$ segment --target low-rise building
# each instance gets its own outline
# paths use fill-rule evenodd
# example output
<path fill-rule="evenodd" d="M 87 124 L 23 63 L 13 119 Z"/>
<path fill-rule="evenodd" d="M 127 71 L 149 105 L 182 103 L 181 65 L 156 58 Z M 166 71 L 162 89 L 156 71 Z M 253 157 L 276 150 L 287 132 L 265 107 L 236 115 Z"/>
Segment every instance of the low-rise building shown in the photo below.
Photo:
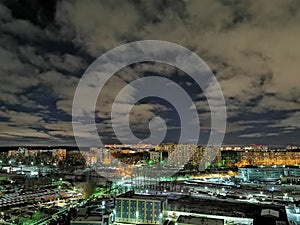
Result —
<path fill-rule="evenodd" d="M 299 166 L 245 166 L 247 167 L 242 167 L 238 169 L 239 177 L 243 179 L 245 181 L 275 181 L 280 180 L 286 183 L 295 183 L 299 182 L 300 184 L 300 170 Z"/>
<path fill-rule="evenodd" d="M 195 216 L 184 215 L 180 215 L 177 220 L 176 223 L 178 225 L 224 225 L 224 219 L 214 218 L 199 217 Z"/>
<path fill-rule="evenodd" d="M 116 198 L 115 205 L 116 214 L 115 215 L 115 221 L 123 223 L 142 224 L 160 224 L 162 220 L 162 216 L 164 211 L 167 207 L 167 199 L 162 197 L 157 197 L 141 195 L 134 195 L 130 196 L 127 194 Z"/>
<path fill-rule="evenodd" d="M 88 213 L 88 209 L 86 208 L 81 208 L 78 210 L 77 217 L 72 220 L 70 224 L 73 225 L 109 225 L 113 224 L 113 218 L 111 213 L 107 214 L 102 214 L 104 215 L 98 214 L 94 215 Z"/>

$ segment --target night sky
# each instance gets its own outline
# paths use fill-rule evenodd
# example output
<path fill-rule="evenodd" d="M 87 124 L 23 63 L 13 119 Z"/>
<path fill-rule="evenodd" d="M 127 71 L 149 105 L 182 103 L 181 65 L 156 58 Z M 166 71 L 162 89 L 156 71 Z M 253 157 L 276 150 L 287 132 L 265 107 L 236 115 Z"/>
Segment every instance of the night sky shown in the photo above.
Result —
<path fill-rule="evenodd" d="M 133 41 L 154 39 L 173 42 L 188 48 L 196 53 L 208 64 L 222 87 L 227 109 L 227 128 L 224 144 L 249 144 L 253 143 L 275 145 L 300 144 L 300 71 L 300 2 L 296 0 L 243 0 L 190 0 L 131 1 L 115 0 L 110 1 L 74 0 L 49 1 L 27 0 L 1 0 L 0 8 L 0 145 L 74 145 L 72 126 L 72 102 L 76 87 L 85 70 L 99 56 L 114 47 Z M 99 96 L 96 114 L 99 134 L 104 143 L 117 142 L 110 123 L 111 104 L 118 93 L 125 85 L 137 78 L 152 75 L 166 77 L 181 85 L 192 98 L 198 110 L 201 127 L 200 144 L 205 144 L 210 130 L 210 113 L 202 91 L 187 74 L 173 67 L 160 63 L 149 63 L 145 62 L 129 66 L 116 73 Z M 167 121 L 168 129 L 165 142 L 177 142 L 180 123 L 179 117 L 170 104 L 162 99 L 150 98 L 140 101 L 132 111 L 130 118 L 132 129 L 137 137 L 145 138 L 149 135 L 148 121 L 157 114 Z"/>

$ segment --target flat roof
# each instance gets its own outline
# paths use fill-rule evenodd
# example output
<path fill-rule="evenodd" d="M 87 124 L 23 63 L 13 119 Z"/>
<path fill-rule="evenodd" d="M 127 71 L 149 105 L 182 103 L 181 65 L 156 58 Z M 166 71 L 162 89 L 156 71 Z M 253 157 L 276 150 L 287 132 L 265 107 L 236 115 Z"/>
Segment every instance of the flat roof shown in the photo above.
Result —
<path fill-rule="evenodd" d="M 137 194 L 129 195 L 125 193 L 126 194 L 119 195 L 121 196 L 116 197 L 116 199 L 121 199 L 119 198 L 126 199 L 130 199 L 147 200 L 152 200 L 163 201 L 167 199 L 167 197 L 165 196 L 159 196 L 149 195 L 145 195 Z"/>
<path fill-rule="evenodd" d="M 177 220 L 176 222 L 183 223 L 189 223 L 196 224 L 200 221 L 206 220 L 209 221 L 221 221 L 223 225 L 224 221 L 224 219 L 222 218 L 213 218 L 197 216 L 185 215 L 180 215 Z"/>
<path fill-rule="evenodd" d="M 81 217 L 77 217 L 73 220 L 72 221 L 72 222 L 83 221 L 95 221 L 99 222 L 102 221 L 102 216 L 98 215 L 100 216 L 95 216 Z"/>

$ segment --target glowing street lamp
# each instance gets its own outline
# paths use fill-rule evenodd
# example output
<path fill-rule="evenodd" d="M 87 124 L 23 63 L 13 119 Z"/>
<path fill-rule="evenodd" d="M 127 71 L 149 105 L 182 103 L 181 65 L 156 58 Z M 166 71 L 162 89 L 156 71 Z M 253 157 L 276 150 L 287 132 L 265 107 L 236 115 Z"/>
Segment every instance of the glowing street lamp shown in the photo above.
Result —
<path fill-rule="evenodd" d="M 272 195 L 272 203 L 274 200 L 274 192 L 275 188 L 272 186 L 270 190 Z"/>
<path fill-rule="evenodd" d="M 138 220 L 139 214 L 138 210 L 137 212 L 136 210 L 136 220 Z"/>

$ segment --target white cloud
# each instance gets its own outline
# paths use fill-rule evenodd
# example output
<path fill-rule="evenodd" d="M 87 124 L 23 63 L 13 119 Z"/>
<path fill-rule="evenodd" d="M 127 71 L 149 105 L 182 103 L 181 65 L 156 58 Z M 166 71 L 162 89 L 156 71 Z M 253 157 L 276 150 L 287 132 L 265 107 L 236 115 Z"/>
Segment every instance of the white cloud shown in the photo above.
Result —
<path fill-rule="evenodd" d="M 239 135 L 239 137 L 244 138 L 263 138 L 267 136 L 269 137 L 272 136 L 277 136 L 280 134 L 278 133 L 268 133 L 262 132 L 259 132 L 255 133 L 250 133 Z"/>
<path fill-rule="evenodd" d="M 77 43 L 83 44 L 92 55 L 97 57 L 104 49 L 107 50 L 117 46 L 123 42 L 122 38 L 124 38 L 131 33 L 139 19 L 138 13 L 134 6 L 125 1 L 118 1 L 113 3 L 106 1 L 94 1 L 88 0 L 83 2 L 78 0 L 70 2 L 64 1 L 58 5 L 57 18 L 58 21 L 65 26 L 72 26 L 75 31 L 75 35 L 74 42 Z"/>
<path fill-rule="evenodd" d="M 86 67 L 86 63 L 81 57 L 67 53 L 47 53 L 39 46 L 29 46 L 36 40 L 41 43 L 45 40 L 66 41 L 72 42 L 76 48 L 96 57 L 105 51 L 132 40 L 143 39 L 155 39 L 175 42 L 193 50 L 208 63 L 216 73 L 226 99 L 229 118 L 236 118 L 245 112 L 257 114 L 273 110 L 278 112 L 292 110 L 285 119 L 269 121 L 265 126 L 287 131 L 299 128 L 299 119 L 300 101 L 299 77 L 300 51 L 299 40 L 300 32 L 298 22 L 300 18 L 299 5 L 295 0 L 275 0 L 271 3 L 262 0 L 237 2 L 233 5 L 229 2 L 214 0 L 174 2 L 170 5 L 145 1 L 134 3 L 130 1 L 118 1 L 113 3 L 102 1 L 75 1 L 63 1 L 58 3 L 55 21 L 59 28 L 47 28 L 43 30 L 28 20 L 16 19 L 12 17 L 10 10 L 0 4 L 1 33 L 0 62 L 1 83 L 0 88 L 0 100 L 11 105 L 18 105 L 43 109 L 48 106 L 42 106 L 27 98 L 25 93 L 34 87 L 44 86 L 52 90 L 51 94 L 57 99 L 56 107 L 70 115 L 73 97 L 78 78 L 62 74 L 54 70 L 65 70 L 72 75 L 79 70 Z M 107 120 L 110 116 L 111 105 L 118 92 L 129 82 L 143 75 L 146 70 L 168 76 L 176 70 L 164 64 L 140 64 L 131 68 L 127 67 L 120 71 L 106 84 L 99 97 L 96 109 L 97 116 Z M 145 104 L 135 107 L 132 113 L 133 122 L 142 129 L 141 121 L 148 121 L 154 114 L 156 105 Z M 20 116 L 26 118 L 34 124 L 38 124 L 41 118 L 35 116 L 10 114 L 11 123 L 25 125 Z M 229 122 L 227 128 L 227 132 L 238 132 L 254 126 L 237 120 L 234 124 Z M 65 128 L 69 126 L 65 124 L 52 129 L 52 135 L 69 134 Z M 204 129 L 209 128 L 208 113 L 200 114 L 201 124 Z M 197 109 L 209 112 L 208 104 L 204 101 L 196 101 Z M 278 133 L 256 133 L 242 134 L 241 137 L 265 135 L 274 135 Z M 21 44 L 15 36 L 29 40 L 28 45 Z"/>

